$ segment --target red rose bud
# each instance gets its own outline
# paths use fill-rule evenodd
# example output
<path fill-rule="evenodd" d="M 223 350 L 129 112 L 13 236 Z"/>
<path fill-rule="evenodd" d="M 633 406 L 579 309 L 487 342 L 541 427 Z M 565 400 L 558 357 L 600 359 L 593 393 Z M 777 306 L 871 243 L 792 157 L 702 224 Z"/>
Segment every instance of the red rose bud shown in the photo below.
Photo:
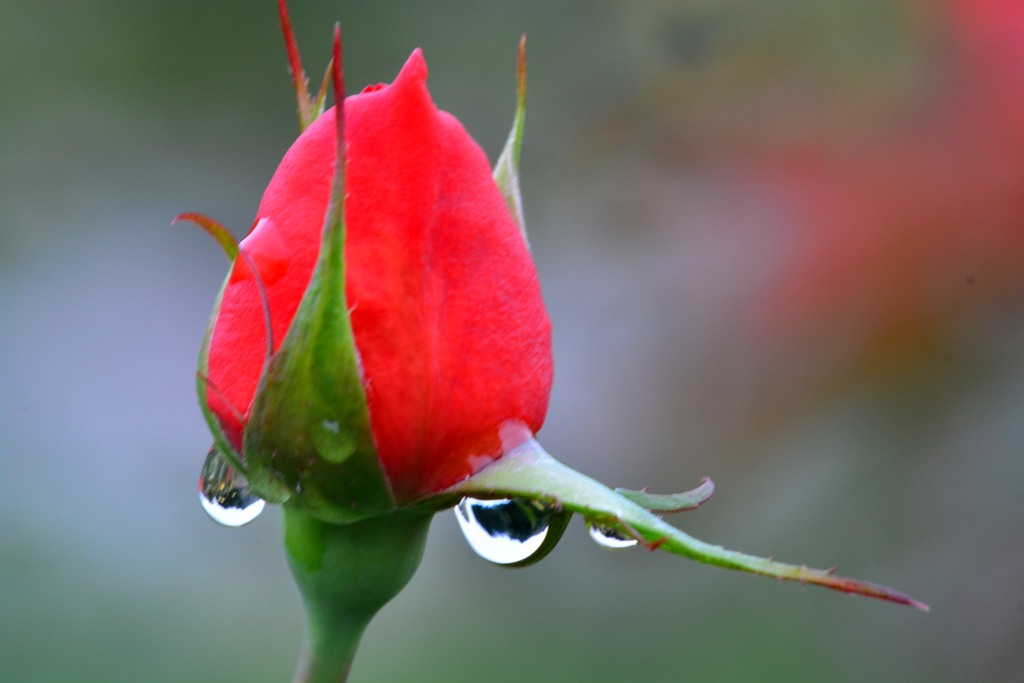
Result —
<path fill-rule="evenodd" d="M 550 325 L 525 239 L 482 150 L 453 116 L 436 108 L 426 88 L 427 66 L 417 49 L 391 85 L 373 86 L 344 100 L 343 203 L 326 222 L 335 174 L 337 131 L 336 107 L 312 122 L 284 156 L 263 197 L 251 232 L 242 242 L 211 325 L 204 371 L 207 407 L 222 438 L 244 464 L 254 491 L 274 503 L 292 499 L 327 521 L 349 521 L 394 509 L 439 491 L 470 476 L 539 429 L 544 420 L 552 377 Z"/>
<path fill-rule="evenodd" d="M 227 525 L 252 519 L 255 495 L 284 506 L 285 546 L 307 609 L 307 635 L 296 681 L 344 680 L 362 630 L 378 609 L 406 584 L 421 559 L 429 519 L 436 510 L 457 505 L 460 522 L 474 548 L 486 558 L 512 567 L 532 563 L 553 549 L 573 513 L 583 515 L 600 545 L 660 549 L 713 565 L 874 597 L 927 610 L 926 604 L 883 586 L 741 553 L 703 542 L 664 522 L 660 515 L 695 508 L 711 495 L 710 480 L 691 492 L 668 495 L 608 488 L 556 461 L 531 436 L 544 422 L 552 374 L 550 327 L 525 239 L 518 185 L 518 156 L 523 127 L 525 82 L 524 45 L 520 42 L 519 97 L 512 132 L 492 174 L 485 155 L 453 117 L 436 109 L 425 87 L 427 68 L 419 51 L 414 52 L 393 84 L 370 87 L 321 115 L 327 85 L 311 98 L 283 1 L 278 2 L 304 132 L 286 154 L 265 193 L 251 233 L 239 246 L 217 222 L 196 214 L 182 214 L 214 236 L 234 264 L 217 302 L 199 360 L 200 398 L 216 442 L 200 479 L 205 504 Z M 331 74 L 336 94 L 342 92 L 340 28 L 336 26 Z"/>

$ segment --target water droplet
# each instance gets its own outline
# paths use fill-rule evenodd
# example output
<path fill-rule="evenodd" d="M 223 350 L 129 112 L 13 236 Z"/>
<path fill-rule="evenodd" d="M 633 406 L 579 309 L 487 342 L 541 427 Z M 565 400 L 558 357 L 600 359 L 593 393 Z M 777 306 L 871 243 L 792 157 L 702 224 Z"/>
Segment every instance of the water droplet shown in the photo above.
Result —
<path fill-rule="evenodd" d="M 543 543 L 548 533 L 551 510 L 550 505 L 527 499 L 508 499 L 486 500 L 464 498 L 455 509 L 455 515 L 470 547 L 481 557 L 491 562 L 504 565 L 520 563 L 536 553 Z"/>
<path fill-rule="evenodd" d="M 595 542 L 603 547 L 613 549 L 618 549 L 632 547 L 638 544 L 637 540 L 627 535 L 622 531 L 617 528 L 606 525 L 591 522 L 588 526 L 589 533 L 591 537 Z"/>
<path fill-rule="evenodd" d="M 254 520 L 264 509 L 266 501 L 251 493 L 246 477 L 218 451 L 213 447 L 209 452 L 202 468 L 199 480 L 199 497 L 203 508 L 212 519 L 222 525 L 230 527 L 242 526 Z"/>

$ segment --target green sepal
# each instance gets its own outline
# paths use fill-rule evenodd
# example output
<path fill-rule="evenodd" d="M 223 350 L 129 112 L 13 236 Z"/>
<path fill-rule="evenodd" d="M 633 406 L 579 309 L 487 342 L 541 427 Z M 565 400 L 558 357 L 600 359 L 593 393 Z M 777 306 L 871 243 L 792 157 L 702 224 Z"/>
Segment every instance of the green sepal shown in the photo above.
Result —
<path fill-rule="evenodd" d="M 243 438 L 250 487 L 269 502 L 282 503 L 289 501 L 322 520 L 333 523 L 348 523 L 397 509 L 374 445 L 345 291 L 344 161 L 338 167 L 325 222 L 319 257 L 313 275 L 281 346 L 271 357 L 259 384 Z"/>
<path fill-rule="evenodd" d="M 625 498 L 649 511 L 669 514 L 679 512 L 693 510 L 709 500 L 714 493 L 714 484 L 710 478 L 705 477 L 699 486 L 689 491 L 672 494 L 653 494 L 645 490 L 638 491 L 615 487 L 614 491 Z"/>
<path fill-rule="evenodd" d="M 327 89 L 333 66 L 329 63 L 324 78 L 316 97 L 310 95 L 308 87 L 308 80 L 302 64 L 300 52 L 291 22 L 286 0 L 278 0 L 279 21 L 286 48 L 289 68 L 296 99 L 300 133 L 310 126 L 324 111 Z"/>
<path fill-rule="evenodd" d="M 224 431 L 220 421 L 210 408 L 208 402 L 208 391 L 219 391 L 208 379 L 208 358 L 213 329 L 218 318 L 223 296 L 236 260 L 240 252 L 239 245 L 229 230 L 219 222 L 202 214 L 196 213 L 183 213 L 173 219 L 171 225 L 181 222 L 193 222 L 215 239 L 229 261 L 229 269 L 215 300 L 214 306 L 205 330 L 197 363 L 196 380 L 197 399 L 203 415 L 214 438 L 214 447 L 235 467 L 244 474 L 246 470 L 242 455 L 236 450 Z"/>
<path fill-rule="evenodd" d="M 462 497 L 489 498 L 523 498 L 543 501 L 565 511 L 580 513 L 588 522 L 618 531 L 626 537 L 632 537 L 651 550 L 660 549 L 712 565 L 821 586 L 848 593 L 857 594 L 907 605 L 926 611 L 928 606 L 888 587 L 833 575 L 832 571 L 786 564 L 729 550 L 703 542 L 684 533 L 629 499 L 590 478 L 567 467 L 553 458 L 535 440 L 530 440 L 471 477 L 422 503 L 441 507 L 453 505 Z"/>
<path fill-rule="evenodd" d="M 324 113 L 326 104 L 326 98 L 333 68 L 333 58 L 328 64 L 319 90 L 315 99 L 311 99 L 311 110 L 312 118 L 311 123 Z"/>
<path fill-rule="evenodd" d="M 517 104 L 512 128 L 505 145 L 494 167 L 493 176 L 525 240 L 527 238 L 519 180 L 519 164 L 525 117 L 526 74 L 525 53 L 525 34 L 520 41 L 518 54 L 517 81 Z"/>
<path fill-rule="evenodd" d="M 224 293 L 230 278 L 230 272 L 225 278 L 216 298 L 213 310 L 204 335 L 197 364 L 196 379 L 196 388 L 198 401 L 203 415 L 214 438 L 214 446 L 229 462 L 243 473 L 247 474 L 247 469 L 242 455 L 237 452 L 224 430 L 219 419 L 209 407 L 208 396 L 211 386 L 208 377 L 208 363 L 210 343 L 214 326 L 218 317 Z"/>

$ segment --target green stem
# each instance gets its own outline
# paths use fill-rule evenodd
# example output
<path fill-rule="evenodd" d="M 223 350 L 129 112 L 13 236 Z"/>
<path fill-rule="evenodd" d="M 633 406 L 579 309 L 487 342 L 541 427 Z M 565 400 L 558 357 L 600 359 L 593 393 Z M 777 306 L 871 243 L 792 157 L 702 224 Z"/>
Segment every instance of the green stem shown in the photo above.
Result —
<path fill-rule="evenodd" d="M 283 507 L 285 545 L 290 565 L 303 599 L 306 615 L 306 631 L 301 655 L 292 683 L 342 683 L 346 680 L 361 637 L 373 616 L 408 583 L 421 562 L 431 514 L 389 514 L 343 525 L 325 523 L 290 504 Z"/>

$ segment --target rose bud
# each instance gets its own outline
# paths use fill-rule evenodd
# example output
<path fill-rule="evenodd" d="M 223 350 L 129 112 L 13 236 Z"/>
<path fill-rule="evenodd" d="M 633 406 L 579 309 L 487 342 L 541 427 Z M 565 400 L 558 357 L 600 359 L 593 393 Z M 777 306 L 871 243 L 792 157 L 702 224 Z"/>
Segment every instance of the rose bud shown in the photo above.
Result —
<path fill-rule="evenodd" d="M 221 448 L 244 467 L 254 492 L 272 502 L 292 501 L 326 521 L 347 522 L 396 509 L 442 490 L 470 476 L 537 432 L 544 420 L 552 378 L 550 324 L 525 238 L 483 151 L 453 116 L 436 108 L 426 87 L 427 66 L 417 49 L 392 84 L 373 86 L 345 99 L 342 127 L 333 107 L 310 124 L 284 156 L 262 198 L 251 232 L 241 243 L 208 332 L 208 347 L 200 364 L 207 412 Z M 344 202 L 329 216 L 339 126 L 344 130 L 345 151 L 337 180 Z"/>
<path fill-rule="evenodd" d="M 224 227 L 198 214 L 184 214 L 218 239 L 233 264 L 214 311 L 199 362 L 200 401 L 216 441 L 200 478 L 206 509 L 219 507 L 229 525 L 243 524 L 263 507 L 256 496 L 284 505 L 285 548 L 307 609 L 307 638 L 295 681 L 345 680 L 361 632 L 377 610 L 406 585 L 422 557 L 429 522 L 435 511 L 453 507 L 470 544 L 482 557 L 506 566 L 526 566 L 550 552 L 574 513 L 582 516 L 600 546 L 659 549 L 713 565 L 877 598 L 926 610 L 928 605 L 884 586 L 729 550 L 698 540 L 662 519 L 662 515 L 698 508 L 715 488 L 708 478 L 692 491 L 670 495 L 609 488 L 555 460 L 532 436 L 543 424 L 552 378 L 550 326 L 524 234 L 518 186 L 518 152 L 523 129 L 525 82 L 524 42 L 520 41 L 518 104 L 511 135 L 492 172 L 485 155 L 454 117 L 436 109 L 426 88 L 427 68 L 419 51 L 414 52 L 392 85 L 372 86 L 321 115 L 327 85 L 310 98 L 284 0 L 278 2 L 304 132 L 283 158 L 264 195 L 251 231 L 239 246 Z M 336 24 L 331 75 L 336 95 L 342 93 L 340 27 Z"/>

